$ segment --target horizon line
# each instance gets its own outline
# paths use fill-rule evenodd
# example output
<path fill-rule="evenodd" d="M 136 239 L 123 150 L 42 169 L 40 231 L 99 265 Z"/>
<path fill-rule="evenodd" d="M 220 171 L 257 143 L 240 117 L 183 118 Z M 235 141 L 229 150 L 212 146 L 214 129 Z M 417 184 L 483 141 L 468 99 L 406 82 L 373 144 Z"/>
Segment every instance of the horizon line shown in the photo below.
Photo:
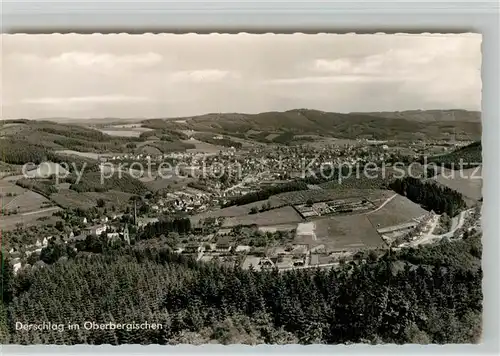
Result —
<path fill-rule="evenodd" d="M 115 117 L 111 116 L 95 117 L 68 117 L 64 116 L 48 117 L 26 118 L 22 117 L 12 118 L 1 118 L 0 121 L 22 120 L 35 121 L 71 120 L 140 120 L 154 120 L 185 119 L 209 115 L 225 115 L 232 114 L 257 115 L 267 113 L 283 113 L 293 111 L 314 111 L 326 113 L 330 113 L 347 115 L 352 114 L 363 114 L 386 113 L 392 113 L 436 111 L 459 111 L 481 113 L 483 112 L 480 110 L 475 110 L 460 108 L 411 109 L 397 110 L 364 111 L 351 111 L 347 112 L 335 111 L 328 111 L 316 109 L 300 108 L 294 108 L 296 109 L 262 111 L 254 113 L 242 112 L 208 112 L 200 114 L 180 116 L 148 117 Z"/>

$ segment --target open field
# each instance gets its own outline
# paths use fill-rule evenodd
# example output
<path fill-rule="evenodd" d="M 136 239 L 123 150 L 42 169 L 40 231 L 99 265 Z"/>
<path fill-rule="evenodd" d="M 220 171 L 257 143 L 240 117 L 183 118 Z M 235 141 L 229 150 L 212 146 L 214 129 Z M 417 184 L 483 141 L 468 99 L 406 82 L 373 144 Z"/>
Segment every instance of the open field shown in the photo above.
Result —
<path fill-rule="evenodd" d="M 115 205 L 117 208 L 126 206 L 133 195 L 129 193 L 115 190 L 111 190 L 106 192 L 88 192 L 82 193 L 91 199 L 95 199 L 95 201 L 102 199 L 106 202 L 106 206 Z"/>
<path fill-rule="evenodd" d="M 33 169 L 26 172 L 27 178 L 47 178 L 54 174 L 60 176 L 64 176 L 70 173 L 63 167 L 60 164 L 52 162 L 42 162 L 39 166 Z"/>
<path fill-rule="evenodd" d="M 8 200 L 6 199 L 11 199 L 12 197 L 5 196 L 9 193 L 17 195 L 24 193 L 26 190 L 5 179 L 6 180 L 0 180 L 0 193 L 4 202 Z"/>
<path fill-rule="evenodd" d="M 58 207 L 54 207 L 50 201 L 41 195 L 32 191 L 23 188 L 16 185 L 12 182 L 5 180 L 0 180 L 0 191 L 3 196 L 0 200 L 1 208 L 5 210 L 18 210 L 17 214 L 7 215 L 2 215 L 0 218 L 0 229 L 5 231 L 15 229 L 17 224 L 21 224 L 25 226 L 37 225 L 41 223 L 37 218 L 44 217 L 50 217 L 52 214 L 61 209 Z M 15 196 L 5 196 L 9 193 L 13 193 Z"/>
<path fill-rule="evenodd" d="M 155 147 L 151 145 L 144 145 L 140 147 L 141 148 L 135 151 L 138 152 L 139 152 L 145 155 L 158 155 L 162 154 L 162 151 L 156 147 Z"/>
<path fill-rule="evenodd" d="M 459 192 L 468 198 L 476 202 L 480 200 L 482 196 L 482 169 L 481 167 L 477 169 L 475 168 L 453 171 L 448 169 L 444 169 L 444 172 L 436 177 L 435 180 L 439 183 Z"/>
<path fill-rule="evenodd" d="M 193 182 L 197 179 L 193 178 L 177 176 L 173 175 L 172 177 L 167 177 L 167 173 L 164 173 L 165 178 L 156 179 L 152 180 L 147 180 L 141 179 L 139 180 L 143 181 L 148 190 L 153 191 L 151 192 L 156 192 L 162 189 L 176 190 L 185 187 L 188 183 Z"/>
<path fill-rule="evenodd" d="M 268 135 L 264 138 L 267 140 L 271 141 L 275 138 L 279 136 L 281 134 L 276 133 L 272 133 Z"/>
<path fill-rule="evenodd" d="M 19 165 L 11 164 L 0 161 L 0 179 L 7 176 L 14 175 L 18 175 L 22 173 L 22 169 L 23 165 Z"/>
<path fill-rule="evenodd" d="M 119 124 L 110 126 L 110 127 L 118 129 L 133 129 L 145 131 L 150 131 L 154 129 L 152 129 L 144 127 L 141 126 L 143 125 L 136 123 L 132 123 L 130 124 Z"/>
<path fill-rule="evenodd" d="M 98 130 L 105 134 L 112 136 L 127 137 L 139 137 L 140 135 L 143 131 L 127 130 L 120 130 L 116 129 L 112 130 L 107 129 L 103 130 Z"/>
<path fill-rule="evenodd" d="M 313 148 L 321 148 L 329 146 L 337 146 L 342 147 L 346 145 L 352 145 L 350 146 L 360 145 L 359 141 L 351 139 L 341 139 L 330 137 L 324 137 L 312 135 L 297 135 L 296 138 L 300 138 L 302 136 L 306 138 L 314 138 L 314 141 L 305 142 L 303 145 Z"/>
<path fill-rule="evenodd" d="M 181 142 L 192 144 L 196 147 L 194 148 L 190 148 L 186 150 L 187 152 L 194 153 L 210 153 L 215 154 L 219 152 L 220 151 L 225 151 L 229 149 L 228 147 L 220 146 L 209 143 L 204 142 L 193 138 L 185 140 L 181 140 Z"/>
<path fill-rule="evenodd" d="M 293 223 L 291 224 L 283 224 L 273 225 L 259 226 L 258 230 L 264 233 L 269 232 L 273 233 L 279 231 L 288 231 L 293 230 L 297 228 L 297 223 Z"/>
<path fill-rule="evenodd" d="M 127 137 L 139 137 L 141 133 L 149 131 L 154 131 L 149 128 L 142 127 L 139 125 L 129 124 L 127 125 L 116 125 L 104 128 L 98 130 L 105 134 L 112 136 Z"/>
<path fill-rule="evenodd" d="M 424 215 L 428 212 L 419 205 L 400 195 L 396 195 L 396 197 L 391 200 L 380 209 L 374 212 L 369 212 L 365 215 L 374 228 L 381 228 L 396 225 L 407 222 L 414 218 Z"/>
<path fill-rule="evenodd" d="M 240 143 L 242 148 L 246 148 L 258 146 L 266 146 L 266 143 L 255 141 L 249 139 L 245 139 L 238 137 L 237 137 L 230 135 L 224 135 L 233 141 L 236 142 Z"/>
<path fill-rule="evenodd" d="M 13 135 L 18 133 L 24 130 L 28 125 L 21 123 L 2 123 L 0 127 L 0 137 L 5 136 Z"/>
<path fill-rule="evenodd" d="M 353 250 L 367 248 L 385 247 L 385 244 L 377 232 L 368 219 L 367 215 L 360 214 L 354 215 L 333 217 L 326 219 L 322 219 L 315 221 L 315 233 L 316 239 L 314 243 L 325 245 L 326 249 L 330 251 Z"/>
<path fill-rule="evenodd" d="M 270 204 L 272 209 L 289 205 L 303 204 L 309 199 L 316 201 L 324 201 L 338 199 L 358 198 L 367 199 L 377 207 L 394 194 L 392 191 L 386 190 L 353 189 L 345 190 L 321 190 L 311 190 L 292 192 L 281 193 L 270 197 L 269 199 L 238 206 L 233 206 L 213 211 L 208 211 L 191 217 L 191 221 L 195 223 L 208 217 L 244 217 L 248 219 L 254 218 L 259 214 L 249 214 L 252 208 L 260 209 L 263 205 Z M 280 225 L 280 222 L 274 222 L 270 224 Z M 147 186 L 152 183 L 146 183 Z"/>
<path fill-rule="evenodd" d="M 97 199 L 103 199 L 106 203 L 107 207 L 115 206 L 118 210 L 126 206 L 132 194 L 118 191 L 99 192 L 89 192 L 79 193 L 72 190 L 61 189 L 58 193 L 51 195 L 51 199 L 65 208 L 77 208 L 86 209 L 97 206 Z"/>
<path fill-rule="evenodd" d="M 366 199 L 372 202 L 386 199 L 392 195 L 392 192 L 388 190 L 374 189 L 312 189 L 310 190 L 296 191 L 277 194 L 269 198 L 270 202 L 275 205 L 292 204 L 290 205 L 302 204 L 306 203 L 310 198 L 314 202 L 326 201 L 330 200 L 352 198 L 361 198 Z"/>
<path fill-rule="evenodd" d="M 66 208 L 74 208 L 87 209 L 96 206 L 97 200 L 92 199 L 88 197 L 83 193 L 78 193 L 72 190 L 67 190 L 61 189 L 58 193 L 52 194 L 51 199 L 60 205 Z"/>
<path fill-rule="evenodd" d="M 159 139 L 151 139 L 151 137 L 149 137 L 148 140 L 141 142 L 137 142 L 136 145 L 137 148 L 154 144 L 156 141 L 157 143 Z"/>
<path fill-rule="evenodd" d="M 316 223 L 314 222 L 308 222 L 304 223 L 300 223 L 297 225 L 296 236 L 296 242 L 310 243 L 313 241 L 317 241 L 316 233 Z"/>
<path fill-rule="evenodd" d="M 238 206 L 238 205 L 228 207 L 212 211 L 209 211 L 194 215 L 190 218 L 193 223 L 196 223 L 201 220 L 210 217 L 233 217 L 244 216 L 248 215 L 253 207 L 260 209 L 261 207 L 269 202 L 271 203 L 271 207 L 274 208 L 282 206 L 284 204 L 274 204 L 269 200 L 264 200 Z M 254 217 L 258 214 L 253 214 L 249 216 Z"/>
<path fill-rule="evenodd" d="M 35 211 L 46 208 L 50 202 L 40 194 L 30 191 L 18 186 L 11 182 L 3 180 L 0 180 L 0 193 L 2 194 L 2 198 L 0 198 L 1 207 L 5 210 L 16 210 L 20 213 L 23 213 Z M 16 196 L 7 196 L 8 192 L 13 194 Z M 2 217 L 3 220 L 6 217 Z"/>
<path fill-rule="evenodd" d="M 9 210 L 16 210 L 20 213 L 30 212 L 45 208 L 47 205 L 43 204 L 51 204 L 46 198 L 39 194 L 32 191 L 27 190 L 21 194 L 14 197 L 1 198 L 2 202 L 2 208 Z"/>
<path fill-rule="evenodd" d="M 298 213 L 290 206 L 279 208 L 259 213 L 234 217 L 229 217 L 224 220 L 223 227 L 230 227 L 238 225 L 248 225 L 255 224 L 259 226 L 274 225 L 278 225 L 289 224 L 299 222 L 303 220 Z"/>
<path fill-rule="evenodd" d="M 99 154 L 92 152 L 82 152 L 71 150 L 58 150 L 60 151 L 56 151 L 56 153 L 67 155 L 74 155 L 87 158 L 96 159 L 96 161 L 99 157 Z"/>
<path fill-rule="evenodd" d="M 17 224 L 22 224 L 23 227 L 27 227 L 37 225 L 46 224 L 49 222 L 54 223 L 61 219 L 51 216 L 57 211 L 61 209 L 58 207 L 54 207 L 50 208 L 46 208 L 31 212 L 7 216 L 2 216 L 0 220 L 0 230 L 6 231 L 15 229 Z M 39 219 L 47 216 L 48 220 L 44 221 L 40 221 Z"/>

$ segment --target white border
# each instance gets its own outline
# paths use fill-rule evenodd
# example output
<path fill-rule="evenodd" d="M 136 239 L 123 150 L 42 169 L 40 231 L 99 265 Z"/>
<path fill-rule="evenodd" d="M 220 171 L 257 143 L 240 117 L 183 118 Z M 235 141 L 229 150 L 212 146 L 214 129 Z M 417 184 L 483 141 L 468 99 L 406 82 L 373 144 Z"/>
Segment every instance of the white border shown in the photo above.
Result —
<path fill-rule="evenodd" d="M 143 346 L 135 345 L 90 347 L 86 346 L 63 347 L 59 346 L 0 346 L 1 355 L 84 354 L 91 353 L 106 354 L 166 354 L 218 354 L 222 353 L 275 354 L 329 353 L 342 354 L 401 354 L 440 353 L 499 354 L 499 267 L 499 218 L 498 209 L 499 193 L 498 182 L 500 162 L 499 89 L 499 10 L 497 1 L 443 1 L 439 2 L 423 1 L 323 1 L 319 2 L 277 1 L 242 1 L 238 2 L 218 1 L 162 1 L 133 2 L 119 1 L 32 1 L 2 1 L 2 32 L 46 33 L 59 32 L 78 32 L 82 33 L 111 32 L 155 33 L 164 32 L 186 33 L 191 32 L 224 32 L 228 33 L 247 32 L 257 33 L 274 32 L 286 33 L 301 32 L 309 33 L 324 32 L 346 33 L 403 32 L 419 33 L 424 32 L 477 32 L 483 34 L 482 96 L 484 181 L 483 186 L 484 203 L 483 208 L 483 264 L 484 322 L 483 345 L 369 346 L 364 345 L 342 346 L 299 345 L 250 347 L 237 345 L 227 346 L 212 345 L 199 347 L 191 346 Z"/>

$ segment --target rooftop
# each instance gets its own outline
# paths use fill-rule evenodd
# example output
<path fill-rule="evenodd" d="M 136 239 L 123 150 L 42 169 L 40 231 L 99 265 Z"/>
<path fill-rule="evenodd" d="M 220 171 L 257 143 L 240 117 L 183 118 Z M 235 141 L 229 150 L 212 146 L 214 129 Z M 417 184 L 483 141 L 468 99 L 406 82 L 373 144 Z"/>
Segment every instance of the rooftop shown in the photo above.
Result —
<path fill-rule="evenodd" d="M 397 225 L 387 227 L 378 229 L 377 232 L 381 234 L 409 228 L 413 228 L 417 226 L 418 224 L 415 222 L 407 222 L 409 223 L 405 223 Z"/>

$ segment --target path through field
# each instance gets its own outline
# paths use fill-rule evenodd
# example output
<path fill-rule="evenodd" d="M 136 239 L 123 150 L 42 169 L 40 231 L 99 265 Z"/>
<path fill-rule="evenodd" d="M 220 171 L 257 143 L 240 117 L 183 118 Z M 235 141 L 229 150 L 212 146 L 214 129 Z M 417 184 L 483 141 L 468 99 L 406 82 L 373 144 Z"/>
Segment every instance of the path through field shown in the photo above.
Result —
<path fill-rule="evenodd" d="M 32 211 L 21 214 L 21 215 L 25 216 L 44 213 L 51 211 L 60 210 L 60 208 L 58 207 L 49 207 L 51 208 L 39 209 L 41 210 Z"/>
<path fill-rule="evenodd" d="M 374 210 L 370 211 L 364 214 L 366 214 L 366 215 L 377 212 L 378 211 L 384 207 L 387 204 L 395 198 L 398 194 L 396 193 L 384 201 L 379 207 Z"/>

